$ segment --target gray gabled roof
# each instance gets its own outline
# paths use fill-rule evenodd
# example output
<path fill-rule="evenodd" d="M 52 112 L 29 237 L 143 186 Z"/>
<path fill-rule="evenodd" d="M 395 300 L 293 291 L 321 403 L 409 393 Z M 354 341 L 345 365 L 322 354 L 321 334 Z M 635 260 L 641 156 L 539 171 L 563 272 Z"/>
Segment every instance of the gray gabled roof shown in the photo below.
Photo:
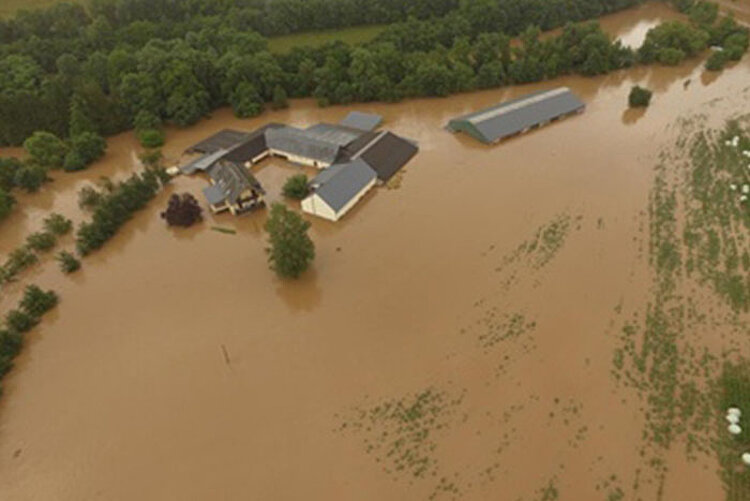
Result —
<path fill-rule="evenodd" d="M 203 192 L 210 204 L 221 203 L 225 201 L 232 203 L 236 202 L 244 191 L 250 189 L 262 194 L 264 192 L 260 184 L 249 171 L 243 167 L 230 162 L 220 161 L 210 167 L 207 171 L 214 184 L 204 189 Z"/>
<path fill-rule="evenodd" d="M 221 149 L 216 152 L 205 154 L 192 162 L 181 167 L 180 170 L 183 174 L 190 175 L 198 171 L 205 171 L 226 154 L 228 150 Z"/>
<path fill-rule="evenodd" d="M 373 131 L 382 123 L 383 119 L 380 115 L 353 111 L 348 114 L 339 124 L 364 131 Z"/>
<path fill-rule="evenodd" d="M 411 160 L 415 156 L 419 149 L 417 144 L 388 131 L 384 131 L 377 134 L 374 138 L 351 158 L 360 159 L 366 162 L 377 174 L 379 180 L 386 182 Z"/>
<path fill-rule="evenodd" d="M 266 141 L 269 148 L 286 153 L 291 154 L 329 164 L 333 163 L 336 159 L 339 152 L 340 146 L 337 144 L 321 140 L 307 134 L 303 131 L 292 127 L 280 127 L 266 130 Z"/>
<path fill-rule="evenodd" d="M 185 153 L 201 153 L 206 154 L 215 152 L 219 150 L 229 150 L 247 139 L 249 134 L 247 132 L 229 129 L 224 129 L 187 149 Z"/>
<path fill-rule="evenodd" d="M 536 92 L 521 97 L 492 107 L 451 120 L 447 128 L 453 131 L 465 131 L 480 140 L 489 143 L 520 132 L 530 127 L 541 124 L 550 120 L 585 108 L 585 104 L 566 87 L 561 87 L 555 89 Z"/>
<path fill-rule="evenodd" d="M 341 146 L 345 146 L 365 134 L 365 131 L 341 125 L 322 123 L 307 127 L 304 132 L 308 136 Z"/>
<path fill-rule="evenodd" d="M 310 182 L 311 186 L 317 186 L 315 193 L 322 199 L 336 212 L 340 210 L 370 184 L 376 179 L 376 173 L 363 160 L 355 160 L 348 163 L 334 165 L 323 171 Z"/>

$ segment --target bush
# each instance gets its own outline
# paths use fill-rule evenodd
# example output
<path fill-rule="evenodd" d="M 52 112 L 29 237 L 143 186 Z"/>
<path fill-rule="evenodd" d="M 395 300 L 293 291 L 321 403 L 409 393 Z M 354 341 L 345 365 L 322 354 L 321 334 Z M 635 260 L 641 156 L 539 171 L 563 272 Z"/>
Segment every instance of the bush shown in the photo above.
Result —
<path fill-rule="evenodd" d="M 315 255 L 314 245 L 307 232 L 311 224 L 304 220 L 296 213 L 279 203 L 273 203 L 270 216 L 266 223 L 265 228 L 269 235 L 270 246 L 268 250 L 270 267 L 281 277 L 288 278 L 298 278 L 309 266 Z"/>
<path fill-rule="evenodd" d="M 17 171 L 21 168 L 22 164 L 18 159 L 11 157 L 0 158 L 0 189 L 7 191 L 10 191 L 15 185 L 15 176 Z"/>
<path fill-rule="evenodd" d="M 14 176 L 14 185 L 24 189 L 28 192 L 34 192 L 38 190 L 44 182 L 48 180 L 46 168 L 32 163 L 26 163 L 17 170 Z"/>
<path fill-rule="evenodd" d="M 25 290 L 23 298 L 20 303 L 20 308 L 29 316 L 35 319 L 39 318 L 48 311 L 56 306 L 58 302 L 58 297 L 54 291 L 44 291 L 36 285 L 28 285 Z"/>
<path fill-rule="evenodd" d="M 58 236 L 62 236 L 70 232 L 73 226 L 73 222 L 60 214 L 54 213 L 43 220 L 45 231 Z"/>
<path fill-rule="evenodd" d="M 68 151 L 67 145 L 55 135 L 51 133 L 43 131 L 34 132 L 34 133 L 24 141 L 23 146 L 35 163 L 45 168 L 57 168 L 62 167 L 65 157 Z"/>
<path fill-rule="evenodd" d="M 12 195 L 2 188 L 0 188 L 0 220 L 6 218 L 11 212 L 16 203 L 15 199 Z"/>
<path fill-rule="evenodd" d="M 56 238 L 53 233 L 45 232 L 40 232 L 29 235 L 26 241 L 28 247 L 36 251 L 47 251 L 54 247 L 56 243 Z"/>
<path fill-rule="evenodd" d="M 163 146 L 165 142 L 165 133 L 160 129 L 145 129 L 143 130 L 138 130 L 136 133 L 138 139 L 141 145 L 145 148 L 157 148 Z"/>
<path fill-rule="evenodd" d="M 65 158 L 64 167 L 65 171 L 73 171 L 80 170 L 102 157 L 106 151 L 107 143 L 103 137 L 93 132 L 84 132 L 71 139 L 71 149 Z"/>
<path fill-rule="evenodd" d="M 713 52 L 710 57 L 706 60 L 705 68 L 710 71 L 718 71 L 722 70 L 727 62 L 727 57 L 724 50 Z"/>
<path fill-rule="evenodd" d="M 283 186 L 282 190 L 284 197 L 300 200 L 305 198 L 309 192 L 307 176 L 303 174 L 297 174 L 289 177 Z"/>
<path fill-rule="evenodd" d="M 254 86 L 248 82 L 241 82 L 230 96 L 230 103 L 236 116 L 240 118 L 246 118 L 259 115 L 262 111 L 262 99 Z"/>
<path fill-rule="evenodd" d="M 64 161 L 63 168 L 66 172 L 72 172 L 81 170 L 86 169 L 87 163 L 84 157 L 80 152 L 74 150 L 70 150 L 66 156 Z"/>
<path fill-rule="evenodd" d="M 33 317 L 22 311 L 14 309 L 7 313 L 5 319 L 6 325 L 11 329 L 17 332 L 22 333 L 27 332 L 37 324 L 38 319 Z"/>
<path fill-rule="evenodd" d="M 24 246 L 11 252 L 3 265 L 0 269 L 0 282 L 6 282 L 13 279 L 18 273 L 34 264 L 38 261 L 38 257 L 29 249 L 25 246 Z"/>
<path fill-rule="evenodd" d="M 84 186 L 78 193 L 78 204 L 81 209 L 86 209 L 91 210 L 97 207 L 101 202 L 103 198 L 103 194 L 91 186 Z"/>
<path fill-rule="evenodd" d="M 272 104 L 272 109 L 283 109 L 288 107 L 288 99 L 287 94 L 285 90 L 281 85 L 277 85 L 274 89 Z"/>
<path fill-rule="evenodd" d="M 673 66 L 677 66 L 684 60 L 686 56 L 685 52 L 681 50 L 676 48 L 669 47 L 662 49 L 658 52 L 657 58 L 660 63 L 664 65 Z"/>
<path fill-rule="evenodd" d="M 72 273 L 80 269 L 81 265 L 80 261 L 72 254 L 66 251 L 62 251 L 58 253 L 56 258 L 60 265 L 62 271 L 67 274 Z"/>
<path fill-rule="evenodd" d="M 91 221 L 81 224 L 76 234 L 76 245 L 78 253 L 83 256 L 103 246 L 105 242 L 114 236 L 118 230 L 132 215 L 136 211 L 144 207 L 156 194 L 160 186 L 165 184 L 169 177 L 162 169 L 148 169 L 143 173 L 134 175 L 117 185 L 112 193 L 105 194 L 95 207 L 93 216 Z"/>
<path fill-rule="evenodd" d="M 197 222 L 202 220 L 202 210 L 194 196 L 188 193 L 183 193 L 182 195 L 174 194 L 170 197 L 166 211 L 161 213 L 161 217 L 166 220 L 169 226 L 177 226 L 188 227 Z"/>
<path fill-rule="evenodd" d="M 149 168 L 155 168 L 160 167 L 163 159 L 163 155 L 160 149 L 151 149 L 143 152 L 139 155 L 139 159 L 143 165 Z"/>
<path fill-rule="evenodd" d="M 652 96 L 652 91 L 637 85 L 631 89 L 629 96 L 629 103 L 630 107 L 645 107 L 649 106 Z"/>
<path fill-rule="evenodd" d="M 15 357 L 20 351 L 22 347 L 23 341 L 21 334 L 17 331 L 5 329 L 0 330 L 0 356 L 11 358 Z"/>

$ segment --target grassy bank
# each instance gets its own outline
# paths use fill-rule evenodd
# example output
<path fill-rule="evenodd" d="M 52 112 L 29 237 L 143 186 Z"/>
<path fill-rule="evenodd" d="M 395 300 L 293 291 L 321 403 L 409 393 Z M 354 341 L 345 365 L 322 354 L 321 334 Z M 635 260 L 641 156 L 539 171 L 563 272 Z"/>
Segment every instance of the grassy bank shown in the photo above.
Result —
<path fill-rule="evenodd" d="M 352 45 L 369 41 L 373 39 L 381 32 L 385 29 L 386 25 L 368 25 L 341 29 L 311 32 L 301 33 L 271 38 L 269 41 L 269 47 L 271 51 L 278 54 L 282 54 L 290 51 L 296 47 L 317 47 L 333 41 L 341 41 Z"/>

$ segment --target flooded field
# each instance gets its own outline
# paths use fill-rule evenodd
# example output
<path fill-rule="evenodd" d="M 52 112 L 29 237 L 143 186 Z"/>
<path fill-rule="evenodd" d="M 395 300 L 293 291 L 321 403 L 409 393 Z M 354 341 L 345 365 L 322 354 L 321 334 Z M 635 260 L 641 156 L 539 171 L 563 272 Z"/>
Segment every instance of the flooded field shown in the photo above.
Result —
<path fill-rule="evenodd" d="M 312 219 L 317 256 L 312 271 L 297 283 L 279 282 L 267 268 L 262 214 L 212 216 L 189 230 L 169 230 L 158 216 L 172 191 L 199 194 L 205 179 L 179 177 L 102 249 L 84 260 L 82 273 L 65 278 L 49 257 L 1 291 L 0 312 L 13 308 L 25 283 L 57 290 L 62 302 L 31 334 L 0 399 L 0 500 L 252 499 L 460 500 L 722 500 L 723 494 L 716 458 L 706 453 L 690 461 L 680 446 L 665 450 L 659 476 L 641 446 L 647 419 L 640 395 L 613 376 L 613 355 L 620 346 L 623 321 L 642 314 L 654 287 L 649 258 L 649 208 L 659 156 L 682 134 L 678 120 L 699 115 L 706 126 L 722 127 L 726 118 L 750 111 L 750 64 L 746 58 L 719 74 L 705 74 L 700 59 L 675 68 L 639 68 L 596 78 L 573 78 L 439 99 L 321 109 L 308 100 L 252 120 L 238 120 L 227 109 L 187 130 L 169 130 L 165 156 L 174 164 L 186 147 L 226 127 L 251 129 L 272 120 L 302 126 L 321 121 L 336 122 L 353 108 L 383 114 L 386 128 L 418 141 L 421 149 L 395 189 L 376 189 L 338 224 Z M 586 113 L 490 148 L 442 129 L 448 119 L 533 90 L 567 84 L 587 103 Z M 79 222 L 86 217 L 77 207 L 77 190 L 103 176 L 121 180 L 138 167 L 136 142 L 130 133 L 111 138 L 107 157 L 81 174 L 60 174 L 38 194 L 18 196 L 20 209 L 0 227 L 0 254 L 14 249 L 53 209 Z M 655 21 L 677 16 L 661 5 L 650 5 L 604 19 L 607 31 L 636 46 Z M 274 199 L 284 179 L 298 168 L 271 159 L 255 169 Z M 627 93 L 636 82 L 655 91 L 647 111 L 627 110 Z M 237 229 L 236 236 L 210 230 L 212 226 Z"/>

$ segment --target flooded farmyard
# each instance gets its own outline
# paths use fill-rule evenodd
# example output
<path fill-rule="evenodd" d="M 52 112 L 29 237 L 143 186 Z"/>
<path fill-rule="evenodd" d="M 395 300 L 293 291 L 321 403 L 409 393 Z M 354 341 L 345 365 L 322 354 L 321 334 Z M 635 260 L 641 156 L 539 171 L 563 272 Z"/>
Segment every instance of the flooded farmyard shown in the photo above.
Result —
<path fill-rule="evenodd" d="M 294 101 L 289 109 L 242 121 L 223 109 L 191 128 L 169 130 L 164 152 L 169 164 L 177 163 L 188 146 L 224 128 L 251 130 L 271 121 L 301 126 L 340 120 L 351 109 L 382 114 L 386 128 L 418 142 L 420 149 L 395 186 L 377 188 L 337 223 L 310 217 L 317 260 L 299 282 L 280 281 L 267 269 L 264 213 L 211 215 L 191 229 L 169 229 L 159 217 L 170 193 L 188 191 L 199 197 L 205 178 L 179 176 L 104 248 L 86 259 L 81 274 L 66 279 L 48 257 L 3 289 L 0 306 L 4 312 L 17 302 L 26 278 L 59 292 L 62 303 L 30 336 L 12 374 L 5 380 L 0 416 L 0 498 L 9 500 L 252 499 L 462 500 L 611 499 L 722 500 L 722 484 L 715 457 L 706 453 L 689 460 L 679 443 L 659 453 L 667 468 L 654 468 L 642 446 L 647 407 L 639 393 L 613 376 L 613 358 L 625 318 L 643 314 L 654 286 L 649 259 L 649 208 L 657 167 L 682 132 L 679 120 L 698 116 L 707 127 L 722 128 L 726 119 L 750 112 L 750 67 L 745 59 L 718 74 L 707 74 L 699 58 L 673 68 L 641 67 L 592 78 L 575 77 L 438 99 L 319 108 L 310 100 Z M 588 105 L 585 112 L 493 147 L 443 129 L 449 119 L 533 91 L 567 85 Z M 106 157 L 84 173 L 58 175 L 38 193 L 21 196 L 21 208 L 4 223 L 0 244 L 3 254 L 17 247 L 51 209 L 80 222 L 87 216 L 77 207 L 77 190 L 103 176 L 121 180 L 139 167 L 137 141 L 130 132 L 110 139 Z M 636 46 L 657 21 L 679 16 L 658 3 L 603 18 L 604 29 Z M 252 168 L 274 199 L 295 167 L 275 158 Z M 654 90 L 653 104 L 644 112 L 627 109 L 628 91 L 636 82 Z M 213 231 L 212 227 L 236 229 L 236 235 Z"/>

